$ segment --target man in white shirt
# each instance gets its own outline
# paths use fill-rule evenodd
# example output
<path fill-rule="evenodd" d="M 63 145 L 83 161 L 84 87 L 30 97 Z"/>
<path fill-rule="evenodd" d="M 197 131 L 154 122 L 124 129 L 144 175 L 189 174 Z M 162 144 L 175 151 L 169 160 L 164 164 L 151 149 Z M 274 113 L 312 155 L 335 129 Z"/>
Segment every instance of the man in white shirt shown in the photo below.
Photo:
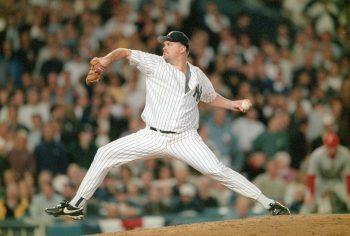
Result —
<path fill-rule="evenodd" d="M 146 83 L 146 101 L 144 110 L 141 116 L 146 125 L 145 128 L 135 133 L 121 138 L 99 148 L 90 167 L 79 188 L 75 197 L 69 202 L 65 200 L 55 207 L 45 209 L 47 213 L 54 216 L 67 216 L 77 220 L 83 218 L 83 207 L 101 183 L 111 168 L 154 155 L 172 156 L 177 159 L 185 162 L 202 173 L 220 182 L 228 188 L 246 197 L 256 200 L 274 215 L 290 214 L 288 209 L 279 203 L 266 197 L 259 189 L 240 174 L 225 166 L 220 162 L 199 136 L 197 132 L 199 121 L 198 103 L 201 101 L 215 107 L 244 112 L 252 105 L 248 99 L 233 101 L 229 100 L 216 93 L 211 83 L 205 74 L 197 67 L 187 61 L 189 50 L 189 39 L 185 34 L 179 31 L 172 31 L 168 35 L 159 37 L 159 42 L 163 44 L 163 57 L 135 50 L 120 48 L 114 50 L 105 56 L 100 58 L 96 70 L 101 71 L 115 61 L 127 58 L 139 71 L 145 75 Z"/>
<path fill-rule="evenodd" d="M 232 133 L 238 138 L 238 142 L 240 149 L 246 153 L 247 153 L 251 150 L 254 139 L 258 137 L 264 130 L 265 132 L 265 127 L 263 123 L 258 120 L 258 115 L 257 110 L 253 108 L 248 111 L 246 115 L 237 119 L 233 121 L 232 128 Z M 246 130 L 250 130 L 247 133 Z"/>

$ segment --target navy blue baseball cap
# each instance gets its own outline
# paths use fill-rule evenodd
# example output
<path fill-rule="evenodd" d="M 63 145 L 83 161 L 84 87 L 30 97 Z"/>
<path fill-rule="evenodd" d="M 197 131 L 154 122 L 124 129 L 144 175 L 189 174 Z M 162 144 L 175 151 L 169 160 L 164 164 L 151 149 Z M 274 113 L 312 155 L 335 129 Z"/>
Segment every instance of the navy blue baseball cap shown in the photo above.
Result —
<path fill-rule="evenodd" d="M 160 36 L 158 37 L 158 41 L 162 44 L 166 41 L 174 42 L 178 42 L 182 44 L 188 49 L 189 49 L 189 40 L 187 36 L 183 32 L 179 31 L 171 31 L 165 36 Z"/>

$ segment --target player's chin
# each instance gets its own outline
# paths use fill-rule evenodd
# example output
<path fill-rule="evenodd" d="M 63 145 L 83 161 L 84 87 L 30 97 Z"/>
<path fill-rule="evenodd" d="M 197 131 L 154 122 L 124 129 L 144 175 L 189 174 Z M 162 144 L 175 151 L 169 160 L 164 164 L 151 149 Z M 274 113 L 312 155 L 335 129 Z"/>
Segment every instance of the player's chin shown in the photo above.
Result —
<path fill-rule="evenodd" d="M 169 63 L 169 61 L 168 57 L 163 56 L 164 60 Z"/>

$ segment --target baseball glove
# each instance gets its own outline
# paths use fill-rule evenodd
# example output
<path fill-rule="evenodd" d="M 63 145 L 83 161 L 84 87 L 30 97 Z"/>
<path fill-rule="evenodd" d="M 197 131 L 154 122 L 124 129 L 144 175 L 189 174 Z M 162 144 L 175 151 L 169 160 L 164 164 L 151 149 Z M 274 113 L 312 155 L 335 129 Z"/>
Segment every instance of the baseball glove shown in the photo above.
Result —
<path fill-rule="evenodd" d="M 90 61 L 90 68 L 88 74 L 86 78 L 86 83 L 87 85 L 91 85 L 98 82 L 101 78 L 101 75 L 104 69 L 104 66 L 100 64 L 99 58 L 95 57 Z"/>

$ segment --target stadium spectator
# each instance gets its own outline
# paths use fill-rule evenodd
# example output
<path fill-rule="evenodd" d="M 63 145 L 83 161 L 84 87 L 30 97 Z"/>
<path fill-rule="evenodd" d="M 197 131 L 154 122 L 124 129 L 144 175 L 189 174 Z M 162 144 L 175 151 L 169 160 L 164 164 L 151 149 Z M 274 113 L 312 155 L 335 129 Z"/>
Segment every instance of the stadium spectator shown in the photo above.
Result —
<path fill-rule="evenodd" d="M 3 178 L 3 182 L 5 186 L 7 186 L 11 184 L 17 184 L 18 178 L 18 177 L 15 172 L 11 169 L 8 169 L 4 171 Z"/>
<path fill-rule="evenodd" d="M 179 166 L 175 166 L 174 169 L 175 184 L 172 188 L 173 196 L 177 197 L 180 196 L 180 190 L 181 186 L 189 182 L 189 178 L 190 174 L 189 167 L 186 165 L 177 165 Z"/>
<path fill-rule="evenodd" d="M 35 195 L 34 196 L 31 203 L 30 208 L 30 215 L 34 218 L 36 219 L 41 218 L 41 219 L 46 218 L 45 211 L 44 213 L 42 209 L 46 207 L 48 207 L 58 201 L 63 197 L 55 192 L 54 190 L 51 182 L 43 182 L 40 186 L 40 192 Z"/>
<path fill-rule="evenodd" d="M 32 153 L 28 150 L 27 145 L 27 132 L 23 130 L 21 130 L 16 133 L 15 144 L 13 148 L 9 153 L 7 157 L 10 167 L 16 174 L 19 178 L 23 178 L 23 173 L 28 172 L 34 175 L 35 173 L 35 169 L 36 165 L 35 163 L 35 159 Z"/>
<path fill-rule="evenodd" d="M 215 109 L 213 113 L 212 118 L 211 116 L 206 124 L 208 127 L 208 137 L 220 151 L 221 161 L 225 164 L 233 167 L 239 171 L 242 167 L 244 160 L 243 154 L 237 143 L 237 138 L 235 133 L 230 132 L 231 124 L 232 120 L 226 111 L 222 109 Z"/>
<path fill-rule="evenodd" d="M 67 167 L 69 163 L 69 158 L 66 149 L 61 142 L 54 141 L 54 132 L 52 122 L 44 125 L 43 132 L 43 137 L 42 141 L 35 149 L 34 153 L 36 160 L 36 168 L 39 173 L 43 170 L 48 170 L 55 174 L 61 173 L 62 174 L 66 173 Z"/>
<path fill-rule="evenodd" d="M 77 188 L 81 182 L 86 172 L 86 169 L 82 168 L 78 165 L 75 163 L 70 163 L 68 166 L 66 173 L 67 176 L 71 183 L 72 182 Z"/>
<path fill-rule="evenodd" d="M 247 153 L 251 151 L 252 150 L 253 142 L 265 129 L 265 125 L 260 121 L 258 119 L 258 111 L 253 107 L 243 116 L 240 117 L 234 120 L 232 124 L 232 133 L 237 137 L 238 141 L 239 147 L 243 152 Z M 248 128 L 250 132 L 245 132 L 245 130 L 248 130 Z"/>
<path fill-rule="evenodd" d="M 298 118 L 298 120 L 294 120 L 295 124 L 291 129 L 290 138 L 290 147 L 291 163 L 291 167 L 298 169 L 300 168 L 301 164 L 305 159 L 308 153 L 309 148 L 306 136 L 306 131 L 308 126 L 308 122 L 307 118 L 302 116 L 301 118 Z M 298 106 L 297 111 L 302 110 L 301 106 Z"/>
<path fill-rule="evenodd" d="M 72 182 L 68 181 L 64 184 L 64 185 L 61 193 L 60 193 L 64 199 L 71 200 L 75 195 L 77 190 L 75 185 Z"/>
<path fill-rule="evenodd" d="M 218 206 L 221 207 L 227 207 L 231 205 L 232 205 L 233 202 L 235 202 L 236 198 L 237 195 L 233 193 L 226 188 L 221 183 L 217 182 L 215 182 L 213 187 L 211 190 L 211 196 L 213 196 L 216 200 L 217 198 Z"/>
<path fill-rule="evenodd" d="M 207 5 L 207 12 L 205 16 L 205 22 L 209 29 L 214 33 L 219 33 L 222 29 L 227 28 L 230 26 L 230 22 L 228 17 L 220 12 L 217 5 L 213 2 L 209 2 Z"/>
<path fill-rule="evenodd" d="M 272 197 L 279 200 L 279 201 L 283 202 L 285 193 L 286 186 L 286 182 L 279 174 L 279 168 L 278 164 L 276 160 L 271 160 L 267 163 L 266 168 L 266 172 L 257 176 L 253 181 L 259 188 L 266 192 L 267 196 Z"/>
<path fill-rule="evenodd" d="M 245 164 L 242 169 L 242 173 L 250 180 L 252 180 L 257 176 L 265 172 L 265 168 L 267 159 L 266 154 L 265 154 L 262 152 L 252 152 L 248 154 Z"/>
<path fill-rule="evenodd" d="M 0 63 L 0 83 L 1 87 L 6 87 L 9 83 L 18 86 L 20 85 L 21 77 L 22 66 L 19 59 L 16 57 L 15 52 L 14 45 L 12 45 L 16 42 L 14 41 L 7 40 L 2 42 L 1 46 Z"/>
<path fill-rule="evenodd" d="M 10 130 L 8 130 L 10 133 L 11 134 L 21 129 L 27 130 L 27 127 L 20 123 L 18 119 L 19 115 L 18 114 L 18 107 L 15 105 L 10 105 L 6 107 L 7 117 L 7 128 Z"/>
<path fill-rule="evenodd" d="M 59 74 L 63 69 L 63 62 L 59 56 L 59 47 L 56 45 L 55 45 L 50 48 L 50 57 L 46 60 L 44 60 L 40 69 L 41 76 L 44 78 L 46 84 L 50 83 L 49 82 L 49 75 L 52 74 Z"/>
<path fill-rule="evenodd" d="M 158 215 L 162 216 L 167 213 L 169 213 L 169 207 L 163 202 L 162 201 L 160 189 L 156 187 L 150 189 L 148 197 L 149 200 L 146 203 L 144 207 L 144 214 L 147 215 Z"/>
<path fill-rule="evenodd" d="M 208 177 L 204 176 L 201 176 L 197 185 L 197 189 L 198 189 L 196 197 L 197 197 L 200 203 L 204 208 L 209 207 L 217 207 L 218 205 L 217 201 L 213 196 L 212 197 L 210 192 L 211 186 L 211 181 Z"/>
<path fill-rule="evenodd" d="M 0 201 L 0 218 L 1 220 L 8 219 L 19 219 L 23 217 L 26 213 L 28 210 L 29 204 L 28 199 L 20 198 L 18 187 L 18 183 L 12 183 L 6 186 L 6 195 L 4 201 L 2 198 Z"/>
<path fill-rule="evenodd" d="M 140 205 L 140 204 L 129 201 L 126 187 L 120 186 L 122 187 L 117 188 L 117 191 L 115 195 L 115 199 L 117 206 L 118 211 L 120 215 L 120 218 L 130 218 L 140 216 L 142 213 L 142 208 Z"/>
<path fill-rule="evenodd" d="M 187 215 L 191 216 L 195 215 L 199 213 L 203 210 L 202 206 L 199 201 L 195 198 L 196 192 L 196 187 L 191 184 L 185 184 L 180 187 L 179 192 L 179 197 L 174 199 L 174 200 L 171 206 L 171 212 L 176 213 L 178 213 L 182 215 Z"/>
<path fill-rule="evenodd" d="M 267 129 L 256 138 L 253 142 L 253 151 L 260 151 L 264 152 L 267 156 L 267 158 L 271 160 L 274 155 L 279 151 L 283 151 L 290 152 L 290 144 L 288 135 L 283 129 L 283 125 L 282 120 L 283 118 L 281 114 L 277 114 L 271 116 L 268 122 Z"/>
<path fill-rule="evenodd" d="M 133 205 L 138 206 L 141 208 L 144 206 L 147 200 L 146 198 L 147 196 L 143 194 L 141 194 L 140 190 L 136 183 L 134 181 L 130 181 L 126 186 L 127 191 L 128 199 Z"/>
<path fill-rule="evenodd" d="M 43 122 L 40 114 L 34 114 L 31 118 L 32 126 L 31 124 L 32 129 L 29 131 L 28 138 L 28 150 L 32 153 L 39 144 L 40 144 L 42 135 Z"/>
<path fill-rule="evenodd" d="M 88 169 L 92 161 L 93 161 L 94 155 L 97 150 L 97 148 L 94 142 L 94 135 L 92 127 L 86 125 L 79 131 L 78 135 L 77 140 L 73 140 L 69 145 L 68 147 L 68 151 L 70 156 L 70 161 L 75 163 L 79 165 L 79 166 L 83 168 Z"/>

